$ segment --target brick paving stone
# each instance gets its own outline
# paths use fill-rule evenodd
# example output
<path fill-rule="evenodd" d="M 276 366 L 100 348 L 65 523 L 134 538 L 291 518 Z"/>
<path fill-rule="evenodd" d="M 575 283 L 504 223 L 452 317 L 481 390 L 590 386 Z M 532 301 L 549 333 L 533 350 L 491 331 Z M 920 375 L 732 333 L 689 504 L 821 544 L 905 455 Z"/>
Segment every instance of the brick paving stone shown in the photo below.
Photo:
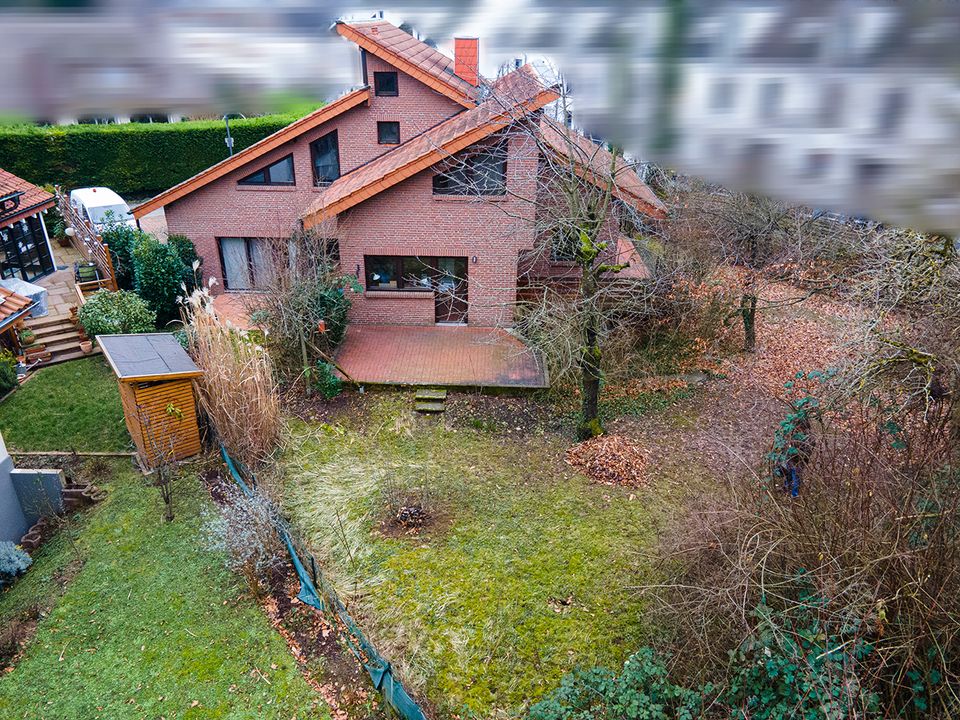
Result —
<path fill-rule="evenodd" d="M 535 353 L 518 339 L 503 329 L 449 326 L 350 325 L 336 356 L 337 361 L 356 382 L 371 384 L 438 385 L 459 386 L 536 388 L 546 387 L 546 379 L 541 363 Z"/>

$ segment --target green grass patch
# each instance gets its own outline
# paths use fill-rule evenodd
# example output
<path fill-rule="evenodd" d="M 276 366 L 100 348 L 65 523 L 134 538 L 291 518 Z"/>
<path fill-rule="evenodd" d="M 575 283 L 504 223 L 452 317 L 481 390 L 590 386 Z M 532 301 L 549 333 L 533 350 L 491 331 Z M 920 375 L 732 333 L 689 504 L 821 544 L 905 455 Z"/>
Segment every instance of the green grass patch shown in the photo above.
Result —
<path fill-rule="evenodd" d="M 653 493 L 592 485 L 563 462 L 563 442 L 549 434 L 517 440 L 470 428 L 454 430 L 412 417 L 408 396 L 368 394 L 367 429 L 354 425 L 292 425 L 292 439 L 286 455 L 285 506 L 376 646 L 400 669 L 403 680 L 426 695 L 446 715 L 466 709 L 483 716 L 503 712 L 514 716 L 555 686 L 574 666 L 617 666 L 649 637 L 641 600 L 632 588 L 652 575 L 638 551 L 649 544 L 668 506 Z M 400 499 L 421 500 L 433 516 L 433 525 L 415 534 L 405 534 L 388 523 Z"/>
<path fill-rule="evenodd" d="M 174 523 L 162 523 L 159 493 L 122 462 L 119 477 L 107 485 L 108 499 L 78 519 L 73 531 L 83 564 L 41 624 L 16 669 L 0 679 L 0 718 L 289 718 L 328 717 L 328 712 L 300 674 L 284 642 L 223 563 L 223 557 L 200 546 L 201 511 L 211 503 L 193 474 L 177 481 Z M 77 561 L 73 547 L 61 537 L 42 548 L 28 574 L 0 599 L 0 617 L 6 617 L 32 603 L 45 602 L 61 569 Z"/>
<path fill-rule="evenodd" d="M 0 404 L 0 430 L 9 450 L 29 451 L 66 450 L 91 451 L 123 451 L 131 449 L 131 441 L 125 425 L 115 376 L 103 358 L 92 357 L 64 363 L 41 369 L 26 383 Z"/>

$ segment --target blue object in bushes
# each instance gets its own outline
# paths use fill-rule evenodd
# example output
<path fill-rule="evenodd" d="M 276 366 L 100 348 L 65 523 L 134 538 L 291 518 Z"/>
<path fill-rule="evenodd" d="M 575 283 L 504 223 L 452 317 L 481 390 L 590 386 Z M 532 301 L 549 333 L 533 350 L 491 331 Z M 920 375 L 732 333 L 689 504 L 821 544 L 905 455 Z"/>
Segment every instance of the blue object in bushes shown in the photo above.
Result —
<path fill-rule="evenodd" d="M 0 541 L 0 588 L 8 586 L 13 583 L 15 579 L 24 573 L 33 562 L 28 553 L 10 541 Z"/>

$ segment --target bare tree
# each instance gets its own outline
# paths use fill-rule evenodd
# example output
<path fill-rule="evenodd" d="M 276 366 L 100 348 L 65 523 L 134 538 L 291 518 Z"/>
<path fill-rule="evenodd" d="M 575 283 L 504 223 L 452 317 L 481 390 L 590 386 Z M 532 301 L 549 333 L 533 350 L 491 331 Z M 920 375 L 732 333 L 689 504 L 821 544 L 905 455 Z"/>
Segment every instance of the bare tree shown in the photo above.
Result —
<path fill-rule="evenodd" d="M 517 99 L 516 85 L 495 84 L 488 88 L 488 103 L 501 106 L 511 121 L 483 144 L 448 158 L 440 167 L 440 188 L 454 187 L 456 194 L 472 196 L 476 202 L 487 203 L 505 216 L 498 232 L 513 237 L 520 233 L 534 238 L 533 246 L 523 250 L 518 267 L 520 291 L 512 307 L 517 329 L 545 354 L 555 377 L 576 371 L 581 397 L 581 415 L 576 434 L 582 439 L 602 433 L 599 410 L 604 341 L 616 330 L 652 317 L 652 300 L 665 280 L 663 268 L 644 264 L 637 246 L 642 235 L 656 232 L 651 221 L 666 216 L 666 208 L 637 175 L 638 165 L 625 158 L 619 148 L 606 146 L 586 138 L 559 119 L 569 116 L 568 98 L 561 92 L 555 108 L 529 113 Z M 507 183 L 507 147 L 509 151 L 511 181 Z"/>
<path fill-rule="evenodd" d="M 904 403 L 919 402 L 925 405 L 957 394 L 960 389 L 960 260 L 954 241 L 948 237 L 886 227 L 869 236 L 858 248 L 856 271 L 851 274 L 850 296 L 860 304 L 863 319 L 855 329 L 855 341 L 858 351 L 846 369 L 849 390 L 855 391 L 882 383 L 893 383 L 901 392 Z"/>
<path fill-rule="evenodd" d="M 176 460 L 176 446 L 178 434 L 169 427 L 162 427 L 162 423 L 154 422 L 149 412 L 141 411 L 140 416 L 144 423 L 143 432 L 147 453 L 145 460 L 149 467 L 146 477 L 148 484 L 158 490 L 164 505 L 164 520 L 169 523 L 174 520 L 173 504 L 174 484 L 178 476 L 178 464 Z M 171 404 L 166 408 L 166 416 L 175 422 L 182 416 L 182 411 Z"/>
<path fill-rule="evenodd" d="M 360 290 L 355 277 L 343 273 L 339 266 L 339 245 L 337 237 L 329 237 L 318 231 L 311 230 L 296 233 L 288 240 L 262 239 L 269 259 L 269 267 L 261 288 L 250 300 L 251 320 L 267 330 L 266 343 L 282 369 L 307 376 L 306 393 L 310 394 L 310 376 L 319 361 L 336 366 L 332 356 L 345 331 L 350 302 L 346 290 Z"/>
<path fill-rule="evenodd" d="M 733 192 L 691 180 L 691 185 L 679 204 L 683 209 L 676 225 L 684 227 L 685 233 L 678 233 L 677 239 L 692 238 L 701 245 L 695 252 L 712 254 L 715 260 L 728 268 L 741 300 L 728 319 L 738 318 L 742 321 L 745 351 L 752 351 L 756 347 L 758 314 L 803 301 L 815 293 L 835 286 L 838 280 L 834 272 L 837 266 L 823 264 L 825 260 L 837 257 L 839 250 L 858 244 L 850 236 L 860 237 L 860 230 L 852 224 L 803 207 L 788 205 L 767 196 Z M 770 298 L 766 293 L 769 281 L 775 279 L 789 280 L 798 285 L 798 295 L 787 300 Z"/>

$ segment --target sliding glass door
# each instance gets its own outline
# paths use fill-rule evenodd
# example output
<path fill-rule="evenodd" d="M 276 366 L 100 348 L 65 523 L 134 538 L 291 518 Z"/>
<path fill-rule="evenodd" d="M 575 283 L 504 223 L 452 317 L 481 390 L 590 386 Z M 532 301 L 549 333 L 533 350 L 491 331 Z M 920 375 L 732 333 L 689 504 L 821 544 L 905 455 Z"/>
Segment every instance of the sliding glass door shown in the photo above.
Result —
<path fill-rule="evenodd" d="M 55 268 L 53 259 L 39 216 L 36 215 L 16 222 L 10 226 L 0 229 L 0 278 L 15 278 L 31 281 L 53 272 Z"/>

